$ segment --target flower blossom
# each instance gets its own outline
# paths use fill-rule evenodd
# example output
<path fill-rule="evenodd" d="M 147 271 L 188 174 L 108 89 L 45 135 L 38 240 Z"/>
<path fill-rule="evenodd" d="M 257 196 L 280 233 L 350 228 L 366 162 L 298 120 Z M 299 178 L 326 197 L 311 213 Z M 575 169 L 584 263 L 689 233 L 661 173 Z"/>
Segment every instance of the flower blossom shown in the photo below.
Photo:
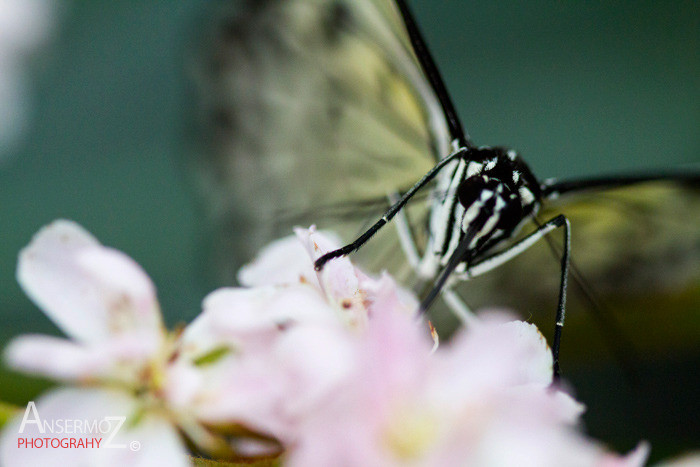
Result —
<path fill-rule="evenodd" d="M 643 465 L 648 448 L 643 443 L 626 457 L 620 457 L 607 451 L 602 445 L 587 438 L 579 431 L 578 422 L 584 407 L 567 395 L 551 387 L 552 363 L 551 352 L 534 325 L 515 321 L 505 322 L 503 316 L 482 316 L 481 326 L 458 335 L 455 340 L 431 353 L 431 344 L 412 322 L 388 309 L 389 313 L 378 315 L 369 323 L 369 328 L 358 350 L 358 361 L 346 387 L 304 418 L 297 435 L 300 441 L 289 451 L 287 462 L 291 466 L 332 465 L 335 459 L 345 459 L 346 465 L 411 466 L 512 465 L 525 466 L 601 466 L 605 465 L 630 466 Z"/>
<path fill-rule="evenodd" d="M 70 339 L 37 335 L 19 336 L 8 345 L 4 354 L 9 365 L 20 370 L 44 375 L 75 386 L 51 391 L 37 402 L 34 423 L 23 423 L 19 418 L 5 428 L 0 444 L 0 458 L 5 465 L 48 465 L 58 463 L 69 465 L 119 465 L 124 461 L 146 464 L 149 459 L 163 458 L 171 465 L 186 465 L 185 451 L 161 395 L 167 376 L 167 361 L 172 342 L 163 326 L 154 286 L 144 271 L 132 260 L 121 252 L 103 246 L 77 224 L 67 221 L 57 221 L 40 231 L 20 255 L 17 272 L 18 281 L 28 295 Z M 141 443 L 138 449 L 22 449 L 20 440 L 47 437 L 81 437 L 105 444 L 112 428 L 116 434 L 112 444 L 125 445 L 131 442 Z M 53 428 L 47 431 L 46 422 L 68 423 L 74 431 L 62 435 Z M 76 420 L 96 423 L 87 434 L 73 425 Z M 117 431 L 118 421 L 107 417 L 124 417 L 122 427 Z M 102 421 L 102 430 L 96 429 Z"/>
<path fill-rule="evenodd" d="M 122 253 L 105 247 L 73 222 L 59 221 L 41 231 L 20 255 L 17 278 L 27 293 L 71 340 L 37 335 L 17 338 L 6 350 L 6 359 L 15 368 L 47 375 L 73 386 L 48 392 L 35 406 L 43 419 L 101 420 L 121 415 L 126 421 L 114 439 L 107 441 L 104 432 L 94 437 L 123 447 L 119 449 L 18 449 L 19 438 L 41 437 L 40 426 L 17 420 L 6 427 L 0 440 L 0 461 L 4 464 L 50 465 L 59 462 L 68 465 L 185 465 L 189 462 L 182 434 L 199 450 L 215 458 L 281 455 L 284 465 L 412 466 L 455 465 L 533 465 L 630 466 L 643 464 L 648 450 L 644 444 L 626 456 L 617 456 L 583 435 L 577 426 L 583 406 L 551 385 L 552 357 L 545 341 L 534 326 L 493 313 L 481 314 L 479 324 L 459 333 L 435 351 L 427 323 L 417 317 L 418 301 L 386 275 L 374 279 L 353 266 L 347 257 L 329 262 L 322 272 L 313 270 L 313 260 L 338 245 L 333 239 L 314 230 L 297 230 L 297 237 L 280 240 L 267 247 L 252 264 L 241 269 L 238 280 L 247 287 L 217 289 L 203 300 L 203 313 L 179 333 L 167 333 L 162 323 L 154 286 L 139 266 Z"/>
<path fill-rule="evenodd" d="M 187 465 L 186 451 L 178 430 L 205 453 L 220 457 L 268 454 L 280 447 L 267 436 L 290 441 L 296 421 L 318 396 L 327 395 L 352 364 L 350 338 L 366 321 L 375 283 L 343 259 L 319 275 L 313 269 L 310 256 L 298 240 L 283 240 L 291 254 L 282 270 L 293 271 L 296 283 L 217 290 L 204 299 L 202 315 L 179 333 L 169 333 L 164 329 L 153 284 L 143 270 L 123 253 L 103 246 L 80 226 L 70 221 L 58 221 L 41 230 L 20 255 L 17 277 L 25 292 L 70 339 L 35 335 L 17 337 L 5 350 L 6 361 L 17 370 L 41 374 L 73 386 L 46 393 L 35 405 L 42 420 L 90 420 L 98 422 L 116 416 L 127 420 L 112 443 L 122 447 L 138 441 L 139 450 L 103 449 L 18 450 L 18 439 L 44 435 L 38 424 L 27 424 L 20 434 L 21 419 L 7 426 L 0 441 L 0 458 L 10 464 L 51 462 L 119 465 L 126 461 L 148 463 L 147 459 L 164 459 L 171 465 Z M 239 433 L 252 434 L 251 442 L 220 434 L 236 427 Z M 402 299 L 407 311 L 412 311 L 415 305 L 407 294 Z M 253 277 L 258 266 L 253 264 L 241 273 Z M 307 248 L 315 249 L 310 234 L 305 235 Z M 107 433 L 88 433 L 104 442 Z"/>
<path fill-rule="evenodd" d="M 203 397 L 201 391 L 180 395 L 183 406 L 194 406 L 211 421 L 237 420 L 250 429 L 274 437 L 288 447 L 296 441 L 299 421 L 348 382 L 348 375 L 354 370 L 359 336 L 363 333 L 371 316 L 382 311 L 389 296 L 395 310 L 412 320 L 418 305 L 414 297 L 396 286 L 388 276 L 374 280 L 353 266 L 346 257 L 332 262 L 320 273 L 314 270 L 312 261 L 336 245 L 332 240 L 313 230 L 297 230 L 297 235 L 272 243 L 252 264 L 240 270 L 239 281 L 249 288 L 222 288 L 205 297 L 202 314 L 183 333 L 183 350 L 193 356 L 216 353 L 219 357 L 204 387 L 208 388 L 208 395 Z"/>
<path fill-rule="evenodd" d="M 577 425 L 584 407 L 566 394 L 552 388 L 552 352 L 535 326 L 501 315 L 483 314 L 479 325 L 460 333 L 448 344 L 431 353 L 433 345 L 424 322 L 416 321 L 417 301 L 385 276 L 376 281 L 356 269 L 346 257 L 328 263 L 321 274 L 316 272 L 289 238 L 269 246 L 253 264 L 239 273 L 240 283 L 260 287 L 274 287 L 277 294 L 287 294 L 298 287 L 307 287 L 320 294 L 331 308 L 322 314 L 345 323 L 345 327 L 324 325 L 311 333 L 308 319 L 294 321 L 295 333 L 285 328 L 286 335 L 267 348 L 269 359 L 259 365 L 260 373 L 287 375 L 269 386 L 277 391 L 274 398 L 261 398 L 268 411 L 259 406 L 244 418 L 258 417 L 256 427 L 265 429 L 286 418 L 288 423 L 267 431 L 281 438 L 286 449 L 285 462 L 289 465 L 335 465 L 341 458 L 344 465 L 425 465 L 582 465 L 642 465 L 648 450 L 644 443 L 626 457 L 617 456 L 583 435 Z M 313 231 L 297 231 L 313 261 L 339 244 Z M 226 315 L 243 308 L 230 303 L 217 310 L 221 318 L 210 328 L 220 336 L 227 333 Z M 280 313 L 279 307 L 260 308 L 254 319 L 269 323 L 263 313 Z M 263 356 L 264 352 L 256 352 L 254 359 Z"/>

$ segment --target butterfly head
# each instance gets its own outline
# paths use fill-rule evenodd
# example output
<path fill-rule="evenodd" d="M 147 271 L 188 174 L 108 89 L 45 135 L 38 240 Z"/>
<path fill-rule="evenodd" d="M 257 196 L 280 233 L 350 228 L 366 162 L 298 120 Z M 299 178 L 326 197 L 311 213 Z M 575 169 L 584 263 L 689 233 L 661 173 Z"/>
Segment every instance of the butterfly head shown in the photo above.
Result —
<path fill-rule="evenodd" d="M 513 235 L 524 219 L 536 212 L 541 196 L 539 184 L 531 172 L 514 151 L 498 148 L 481 148 L 474 151 L 470 156 L 465 175 L 457 189 L 457 200 L 464 210 L 461 226 L 462 231 L 470 240 L 470 250 L 479 251 Z"/>

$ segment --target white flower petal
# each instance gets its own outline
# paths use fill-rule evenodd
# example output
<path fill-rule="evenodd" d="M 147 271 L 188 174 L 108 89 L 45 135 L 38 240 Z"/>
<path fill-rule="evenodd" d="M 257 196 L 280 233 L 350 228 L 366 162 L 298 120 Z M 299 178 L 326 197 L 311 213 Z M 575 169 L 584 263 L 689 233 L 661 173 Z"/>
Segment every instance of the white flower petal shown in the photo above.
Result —
<path fill-rule="evenodd" d="M 636 448 L 631 451 L 620 459 L 616 456 L 612 455 L 608 455 L 608 460 L 610 466 L 627 467 L 640 467 L 645 465 L 649 456 L 651 449 L 650 443 L 643 441 L 638 444 Z M 696 465 L 700 465 L 700 457 L 696 457 Z M 609 459 L 612 458 L 612 461 Z"/>
<path fill-rule="evenodd" d="M 210 382 L 204 379 L 212 374 L 205 369 L 198 368 L 189 361 L 179 358 L 167 367 L 167 383 L 164 387 L 164 397 L 170 406 L 183 411 L 192 410 L 196 399 L 201 398 L 203 393 L 210 386 Z M 212 373 L 216 376 L 220 376 L 216 373 Z"/>
<path fill-rule="evenodd" d="M 512 344 L 521 354 L 523 365 L 519 367 L 520 376 L 524 384 L 530 383 L 547 385 L 552 382 L 553 368 L 553 356 L 545 338 L 534 324 L 528 323 L 521 321 L 512 321 L 502 325 L 503 330 L 506 335 L 504 340 L 509 340 L 508 335 L 512 336 Z"/>
<path fill-rule="evenodd" d="M 262 250 L 251 263 L 244 266 L 239 270 L 237 277 L 240 284 L 247 287 L 290 284 L 294 284 L 300 281 L 307 282 L 317 285 L 316 275 L 308 254 L 300 243 L 296 235 L 291 235 L 271 243 Z"/>
<path fill-rule="evenodd" d="M 366 291 L 369 299 L 371 300 L 370 307 L 372 309 L 376 308 L 380 310 L 389 308 L 412 316 L 416 316 L 419 308 L 419 303 L 415 295 L 407 290 L 400 287 L 389 274 L 383 273 L 379 280 L 368 279 L 362 280 L 362 286 Z"/>
<path fill-rule="evenodd" d="M 99 380 L 102 378 L 117 381 L 134 382 L 139 376 L 139 371 L 147 363 L 147 359 L 156 352 L 158 342 L 136 333 L 107 340 L 98 345 L 89 345 L 77 343 L 66 339 L 41 335 L 26 335 L 13 339 L 5 350 L 5 359 L 11 367 L 25 372 L 40 374 L 57 380 L 82 382 Z"/>
<path fill-rule="evenodd" d="M 22 426 L 25 411 L 5 427 L 0 438 L 0 464 L 10 466 L 60 465 L 65 466 L 115 466 L 132 465 L 145 467 L 154 465 L 183 466 L 188 465 L 186 453 L 175 430 L 167 420 L 148 415 L 135 422 L 134 417 L 138 409 L 136 400 L 119 391 L 95 389 L 69 389 L 55 390 L 42 397 L 36 404 L 36 413 L 28 409 L 27 423 Z M 21 445 L 23 439 L 49 438 L 49 442 L 58 443 L 69 438 L 91 440 L 93 448 L 62 447 L 34 449 L 25 447 L 27 442 Z M 37 424 L 37 414 L 41 425 Z"/>
<path fill-rule="evenodd" d="M 140 266 L 123 253 L 102 246 L 87 232 L 77 224 L 69 221 L 59 220 L 40 230 L 29 245 L 21 252 L 17 272 L 18 280 L 25 291 L 50 319 L 69 336 L 84 342 L 98 342 L 115 335 L 137 331 L 150 333 L 152 339 L 159 339 L 162 332 L 160 315 L 153 284 Z"/>
<path fill-rule="evenodd" d="M 326 263 L 322 271 L 317 273 L 318 279 L 324 291 L 329 298 L 337 303 L 357 301 L 363 299 L 359 291 L 360 279 L 367 277 L 355 268 L 348 257 L 339 257 Z M 317 232 L 313 227 L 307 230 L 303 229 L 296 229 L 295 232 L 307 251 L 312 260 L 316 260 L 324 254 L 335 249 L 339 246 L 333 237 L 323 232 Z"/>
<path fill-rule="evenodd" d="M 147 416 L 134 427 L 130 427 L 120 430 L 119 434 L 113 439 L 111 444 L 124 446 L 125 447 L 108 450 L 100 450 L 99 465 L 119 467 L 123 466 L 146 467 L 158 466 L 179 467 L 185 467 L 190 465 L 188 454 L 177 431 L 168 420 L 154 416 Z"/>
<path fill-rule="evenodd" d="M 216 334 L 220 336 L 242 337 L 275 332 L 285 326 L 296 323 L 317 322 L 332 324 L 340 324 L 338 318 L 316 290 L 308 285 L 298 285 L 286 287 L 259 287 L 254 289 L 228 288 L 219 289 L 206 297 L 203 303 L 204 312 L 195 322 L 208 319 L 211 332 L 209 335 Z M 187 342 L 192 334 L 186 330 L 184 338 Z M 202 324 L 198 324 L 193 329 L 197 330 Z"/>
<path fill-rule="evenodd" d="M 15 339 L 5 348 L 5 359 L 9 366 L 26 372 L 35 373 L 62 380 L 76 380 L 105 370 L 105 360 L 84 346 L 65 339 L 48 336 L 36 335 L 26 335 Z"/>
<path fill-rule="evenodd" d="M 330 232 L 324 231 L 317 231 L 314 225 L 307 229 L 298 228 L 294 229 L 297 239 L 301 241 L 308 254 L 314 261 L 324 254 L 339 248 L 342 244 L 338 236 Z"/>
<path fill-rule="evenodd" d="M 280 414 L 280 410 L 284 410 L 284 400 L 285 389 L 283 385 L 284 377 L 275 366 L 269 367 L 270 361 L 266 356 L 257 354 L 250 358 L 228 360 L 221 365 L 216 373 L 204 373 L 206 384 L 202 385 L 200 392 L 187 403 L 196 414 L 198 419 L 214 424 L 227 423 L 238 421 L 250 428 L 261 432 L 275 433 L 284 413 Z"/>

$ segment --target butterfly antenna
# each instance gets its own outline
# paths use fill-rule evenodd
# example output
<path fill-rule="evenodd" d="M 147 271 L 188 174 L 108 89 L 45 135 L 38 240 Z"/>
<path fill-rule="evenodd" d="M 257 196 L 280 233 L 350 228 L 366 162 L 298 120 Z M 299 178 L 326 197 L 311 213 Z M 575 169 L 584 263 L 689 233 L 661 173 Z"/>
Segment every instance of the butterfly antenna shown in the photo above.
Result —
<path fill-rule="evenodd" d="M 447 90 L 441 75 L 429 50 L 413 16 L 405 0 L 397 0 L 396 2 L 405 24 L 408 35 L 416 55 L 425 74 L 437 96 L 447 120 L 447 123 L 453 140 L 461 147 L 471 148 L 473 147 L 467 136 Z"/>
<path fill-rule="evenodd" d="M 454 160 L 464 156 L 468 149 L 460 149 L 441 160 L 408 191 L 401 198 L 401 199 L 390 207 L 379 220 L 368 229 L 353 242 L 338 249 L 327 253 L 322 256 L 315 261 L 315 270 L 321 271 L 326 263 L 331 260 L 348 254 L 357 250 L 369 240 L 374 234 L 391 220 L 419 190 L 432 180 L 444 167 Z"/>

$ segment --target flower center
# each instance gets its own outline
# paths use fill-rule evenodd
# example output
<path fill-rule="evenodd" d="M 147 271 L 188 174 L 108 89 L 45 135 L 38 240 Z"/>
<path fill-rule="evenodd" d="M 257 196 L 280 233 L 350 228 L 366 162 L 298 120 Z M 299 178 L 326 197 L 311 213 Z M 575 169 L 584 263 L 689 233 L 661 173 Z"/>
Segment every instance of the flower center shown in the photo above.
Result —
<path fill-rule="evenodd" d="M 392 453 L 401 460 L 406 461 L 419 458 L 434 444 L 438 435 L 439 421 L 433 414 L 425 410 L 408 409 L 400 412 L 397 416 L 393 417 L 386 429 L 384 439 Z"/>

